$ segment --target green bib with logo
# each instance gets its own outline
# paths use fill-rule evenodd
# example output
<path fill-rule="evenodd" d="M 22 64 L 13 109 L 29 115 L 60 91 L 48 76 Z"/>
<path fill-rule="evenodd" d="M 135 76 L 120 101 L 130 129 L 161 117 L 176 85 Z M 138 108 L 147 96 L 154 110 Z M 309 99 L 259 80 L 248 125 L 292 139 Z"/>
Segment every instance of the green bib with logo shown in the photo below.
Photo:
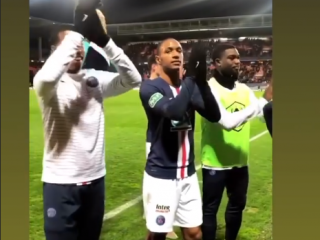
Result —
<path fill-rule="evenodd" d="M 248 164 L 250 135 L 250 122 L 247 122 L 238 127 L 231 130 L 224 130 L 219 124 L 210 122 L 204 118 L 202 118 L 201 123 L 202 130 L 201 149 L 201 158 L 203 166 L 207 167 L 220 169 L 245 166 Z M 231 90 L 222 87 L 213 77 L 209 82 L 210 87 L 215 89 L 218 92 L 221 104 L 225 107 L 225 109 L 231 113 L 242 110 L 250 104 L 250 89 L 243 84 L 236 83 L 235 89 Z"/>

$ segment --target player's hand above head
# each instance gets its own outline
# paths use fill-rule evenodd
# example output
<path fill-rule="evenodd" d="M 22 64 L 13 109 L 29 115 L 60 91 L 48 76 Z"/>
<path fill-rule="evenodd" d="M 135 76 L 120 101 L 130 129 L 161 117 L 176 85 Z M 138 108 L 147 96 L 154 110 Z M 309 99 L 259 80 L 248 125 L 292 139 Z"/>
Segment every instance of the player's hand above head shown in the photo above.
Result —
<path fill-rule="evenodd" d="M 200 43 L 193 46 L 190 54 L 187 66 L 186 76 L 190 76 L 195 77 L 196 82 L 204 82 L 206 81 L 207 65 L 206 58 L 207 60 L 207 53 L 205 47 Z"/>
<path fill-rule="evenodd" d="M 76 5 L 76 10 L 80 11 L 84 14 L 88 14 L 92 13 L 95 9 L 102 7 L 102 1 L 100 0 L 78 0 L 77 7 Z"/>
<path fill-rule="evenodd" d="M 74 19 L 75 29 L 90 41 L 96 43 L 98 46 L 103 47 L 107 44 L 110 38 L 107 34 L 107 25 L 105 17 L 101 10 L 99 9 L 102 5 L 100 0 L 80 0 L 75 10 Z"/>
<path fill-rule="evenodd" d="M 88 17 L 94 14 L 95 14 L 96 9 L 99 9 L 102 5 L 102 4 L 101 0 L 79 0 L 76 6 L 74 14 L 74 22 L 76 30 L 80 33 L 84 35 L 88 33 L 85 31 L 89 29 L 87 27 L 86 24 L 91 21 L 89 21 Z"/>

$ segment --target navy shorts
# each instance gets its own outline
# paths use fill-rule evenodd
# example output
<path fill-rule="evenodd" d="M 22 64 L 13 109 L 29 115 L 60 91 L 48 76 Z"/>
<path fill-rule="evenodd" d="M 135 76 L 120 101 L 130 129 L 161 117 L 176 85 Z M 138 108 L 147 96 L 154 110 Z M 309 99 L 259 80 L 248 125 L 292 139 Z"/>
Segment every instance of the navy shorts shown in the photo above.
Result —
<path fill-rule="evenodd" d="M 65 184 L 58 184 L 44 183 L 43 186 L 44 221 L 44 229 L 46 240 L 99 240 L 102 226 L 105 206 L 105 186 L 104 177 L 93 181 L 87 185 Z"/>

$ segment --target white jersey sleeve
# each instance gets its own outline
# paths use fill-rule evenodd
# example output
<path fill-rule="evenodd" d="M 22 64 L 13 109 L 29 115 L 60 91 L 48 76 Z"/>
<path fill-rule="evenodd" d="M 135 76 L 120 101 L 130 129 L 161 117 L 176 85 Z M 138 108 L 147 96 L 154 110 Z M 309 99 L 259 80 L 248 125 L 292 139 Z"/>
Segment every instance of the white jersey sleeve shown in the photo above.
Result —
<path fill-rule="evenodd" d="M 39 98 L 45 102 L 49 100 L 54 94 L 56 90 L 57 84 L 62 76 L 67 70 L 71 61 L 74 59 L 77 49 L 82 44 L 83 36 L 78 33 L 74 32 L 69 32 L 65 37 L 61 43 L 57 48 L 50 56 L 44 64 L 42 68 L 38 71 L 34 78 L 34 88 Z"/>
<path fill-rule="evenodd" d="M 110 39 L 107 45 L 103 49 L 106 55 L 111 62 L 117 67 L 118 73 L 114 73 L 105 71 L 95 71 L 94 74 L 97 78 L 100 83 L 102 87 L 102 93 L 104 98 L 116 96 L 124 93 L 134 88 L 139 86 L 142 80 L 142 78 L 138 71 L 132 62 L 124 52 L 121 48 L 120 48 L 114 43 L 112 39 Z"/>

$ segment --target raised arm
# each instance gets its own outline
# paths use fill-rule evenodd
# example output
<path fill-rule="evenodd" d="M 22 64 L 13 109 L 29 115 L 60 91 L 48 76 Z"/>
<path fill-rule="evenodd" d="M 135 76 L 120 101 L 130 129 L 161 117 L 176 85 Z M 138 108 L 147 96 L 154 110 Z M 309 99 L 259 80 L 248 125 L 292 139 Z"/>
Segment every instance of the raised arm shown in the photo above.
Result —
<path fill-rule="evenodd" d="M 195 88 L 192 98 L 192 104 L 194 108 L 200 115 L 208 120 L 208 121 L 213 122 L 218 122 L 221 118 L 221 113 L 219 105 L 216 99 L 213 95 L 209 86 L 207 82 L 202 82 L 204 83 L 197 83 L 197 85 Z"/>
<path fill-rule="evenodd" d="M 105 98 L 119 95 L 124 93 L 134 88 L 139 86 L 141 84 L 142 78 L 138 71 L 132 62 L 123 51 L 123 50 L 114 43 L 112 39 L 110 39 L 107 44 L 103 49 L 105 53 L 107 58 L 117 67 L 118 73 L 113 73 L 105 71 L 97 71 L 99 81 L 100 81 L 102 88 L 103 95 Z"/>
<path fill-rule="evenodd" d="M 142 80 L 142 78 L 134 65 L 124 53 L 123 50 L 116 46 L 116 45 L 107 33 L 107 23 L 104 15 L 99 9 L 102 1 L 80 1 L 76 7 L 74 21 L 76 30 L 81 33 L 90 41 L 104 50 L 106 57 L 116 65 L 118 73 L 102 72 L 99 71 L 95 74 L 101 84 L 103 95 L 105 98 L 118 95 L 126 92 L 135 87 L 139 86 Z"/>
<path fill-rule="evenodd" d="M 192 99 L 192 104 L 194 108 L 197 112 L 208 120 L 212 122 L 217 122 L 221 117 L 221 115 L 218 104 L 215 98 L 212 94 L 209 86 L 207 80 L 207 52 L 202 44 L 198 44 L 193 47 L 189 59 L 187 73 L 188 76 L 194 77 L 194 81 L 196 82 L 196 87 L 195 87 Z"/>
<path fill-rule="evenodd" d="M 152 111 L 159 115 L 159 116 L 167 118 L 178 121 L 183 119 L 184 116 L 190 105 L 190 103 L 195 84 L 191 78 L 186 78 L 183 83 L 180 91 L 178 95 L 174 98 L 170 99 L 162 94 L 160 89 L 153 85 L 152 81 L 144 81 L 140 88 L 140 98 L 145 109 Z"/>
<path fill-rule="evenodd" d="M 34 78 L 34 88 L 38 96 L 45 101 L 49 100 L 54 94 L 56 89 L 57 84 L 61 77 L 67 70 L 71 61 L 73 60 L 76 54 L 78 47 L 82 45 L 83 36 L 80 34 L 75 32 L 69 31 L 56 50 L 52 53 L 43 66 L 37 73 Z"/>
<path fill-rule="evenodd" d="M 241 125 L 256 116 L 259 110 L 258 106 L 255 104 L 251 104 L 242 110 L 235 112 L 231 113 L 226 110 L 220 102 L 219 101 L 219 106 L 221 113 L 221 118 L 218 123 L 225 129 L 227 130 L 231 130 Z"/>
<path fill-rule="evenodd" d="M 193 103 L 196 109 L 199 113 L 201 115 L 208 120 L 212 122 L 216 122 L 220 125 L 225 129 L 227 130 L 231 130 L 241 125 L 250 119 L 256 116 L 259 110 L 257 104 L 252 104 L 248 106 L 244 109 L 233 113 L 228 112 L 223 106 L 220 101 L 220 97 L 218 93 L 215 89 L 211 88 L 212 95 L 213 95 L 216 100 L 218 106 L 218 110 L 205 106 L 204 102 L 202 99 L 200 94 L 195 95 Z M 221 113 L 220 117 L 221 118 L 216 121 L 212 121 L 208 118 L 207 118 L 210 113 L 210 111 L 215 111 L 216 113 L 219 109 L 220 115 Z"/>

